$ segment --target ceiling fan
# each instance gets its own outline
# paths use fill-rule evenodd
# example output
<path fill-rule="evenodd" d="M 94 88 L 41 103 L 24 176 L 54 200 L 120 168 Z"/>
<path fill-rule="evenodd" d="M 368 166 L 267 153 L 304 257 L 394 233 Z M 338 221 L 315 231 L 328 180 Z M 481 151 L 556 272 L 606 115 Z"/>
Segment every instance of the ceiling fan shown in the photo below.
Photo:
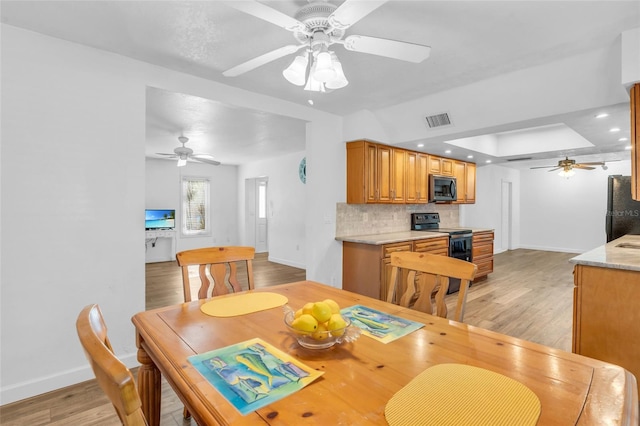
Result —
<path fill-rule="evenodd" d="M 188 159 L 194 160 L 200 162 L 212 165 L 220 165 L 220 162 L 213 160 L 213 156 L 209 154 L 194 154 L 193 150 L 189 148 L 185 147 L 185 145 L 189 140 L 187 137 L 181 136 L 177 138 L 182 145 L 182 146 L 175 148 L 173 154 L 163 153 L 155 153 L 158 155 L 165 156 L 169 158 L 178 158 L 177 166 L 180 167 L 186 165 Z"/>
<path fill-rule="evenodd" d="M 546 166 L 530 167 L 533 169 L 550 168 L 549 172 L 551 172 L 562 169 L 559 175 L 567 177 L 571 176 L 575 173 L 572 169 L 592 170 L 596 168 L 593 166 L 602 166 L 604 170 L 606 170 L 606 166 L 604 161 L 594 162 L 576 163 L 576 161 L 567 157 L 564 158 L 566 159 L 558 161 L 557 165 L 550 166 Z"/>
<path fill-rule="evenodd" d="M 304 48 L 305 52 L 295 58 L 289 67 L 282 72 L 285 78 L 293 84 L 300 86 L 306 85 L 304 90 L 322 91 L 344 87 L 348 84 L 337 55 L 328 48 L 335 44 L 342 44 L 346 50 L 377 55 L 419 64 L 429 56 L 431 47 L 413 43 L 360 35 L 350 35 L 343 39 L 348 28 L 388 1 L 384 0 L 363 1 L 359 0 L 345 0 L 340 6 L 324 1 L 309 0 L 309 3 L 298 10 L 293 18 L 262 3 L 255 1 L 225 1 L 230 7 L 271 23 L 292 32 L 297 44 L 287 45 L 261 55 L 227 70 L 222 73 L 228 77 L 238 76 L 275 60 L 294 53 Z"/>

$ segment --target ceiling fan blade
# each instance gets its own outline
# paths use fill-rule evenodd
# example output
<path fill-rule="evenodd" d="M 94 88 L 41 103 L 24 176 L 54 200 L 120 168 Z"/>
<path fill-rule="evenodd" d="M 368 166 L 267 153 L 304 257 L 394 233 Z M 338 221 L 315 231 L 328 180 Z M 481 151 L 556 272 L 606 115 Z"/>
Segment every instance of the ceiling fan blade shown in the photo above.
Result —
<path fill-rule="evenodd" d="M 177 154 L 171 153 L 173 154 L 165 153 L 156 153 L 156 155 L 165 156 L 172 158 L 178 157 L 175 155 Z"/>
<path fill-rule="evenodd" d="M 343 4 L 336 9 L 328 18 L 330 25 L 338 29 L 345 29 L 351 26 L 388 1 L 388 0 L 371 1 L 353 0 L 346 0 Z"/>
<path fill-rule="evenodd" d="M 219 165 L 222 164 L 218 161 L 212 160 L 212 159 L 197 157 L 192 156 L 191 159 L 195 160 L 196 161 L 212 165 Z"/>
<path fill-rule="evenodd" d="M 427 46 L 411 43 L 373 37 L 357 35 L 350 35 L 344 41 L 344 45 L 347 50 L 372 54 L 415 63 L 420 63 L 429 57 L 431 48 Z"/>
<path fill-rule="evenodd" d="M 553 166 L 540 166 L 532 167 L 529 169 L 539 169 L 544 168 L 559 167 L 555 165 Z"/>
<path fill-rule="evenodd" d="M 591 166 L 586 166 L 583 164 L 577 164 L 573 166 L 575 167 L 574 168 L 586 170 L 593 170 L 596 168 Z"/>
<path fill-rule="evenodd" d="M 563 169 L 563 167 L 556 167 L 552 169 L 548 171 L 550 172 L 556 171 L 562 169 Z"/>
<path fill-rule="evenodd" d="M 585 162 L 577 164 L 574 166 L 587 165 L 597 165 L 601 166 L 605 164 L 604 162 Z"/>
<path fill-rule="evenodd" d="M 223 72 L 223 75 L 227 77 L 234 77 L 245 73 L 270 62 L 293 53 L 294 53 L 307 45 L 302 44 L 300 45 L 287 45 L 252 59 Z"/>
<path fill-rule="evenodd" d="M 224 3 L 235 9 L 263 20 L 283 28 L 289 31 L 293 31 L 297 29 L 301 30 L 305 29 L 305 25 L 301 22 L 277 10 L 256 1 L 225 1 Z"/>

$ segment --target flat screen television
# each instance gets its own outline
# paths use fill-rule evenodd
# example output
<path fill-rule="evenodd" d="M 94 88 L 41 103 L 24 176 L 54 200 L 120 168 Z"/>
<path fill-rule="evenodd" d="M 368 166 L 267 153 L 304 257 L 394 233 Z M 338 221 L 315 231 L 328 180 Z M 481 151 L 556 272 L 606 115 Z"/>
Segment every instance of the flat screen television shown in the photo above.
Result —
<path fill-rule="evenodd" d="M 175 210 L 171 209 L 145 209 L 145 230 L 169 229 L 173 230 L 175 227 Z"/>

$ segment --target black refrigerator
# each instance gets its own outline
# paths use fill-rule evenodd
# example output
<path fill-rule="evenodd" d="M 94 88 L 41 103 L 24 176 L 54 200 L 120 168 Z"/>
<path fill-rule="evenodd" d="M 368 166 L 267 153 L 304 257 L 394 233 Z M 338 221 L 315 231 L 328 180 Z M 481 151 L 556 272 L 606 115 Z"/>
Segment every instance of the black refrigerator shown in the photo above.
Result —
<path fill-rule="evenodd" d="M 631 196 L 631 176 L 612 175 L 608 177 L 608 192 L 606 222 L 606 227 L 607 243 L 626 234 L 640 234 L 640 201 L 633 200 Z"/>

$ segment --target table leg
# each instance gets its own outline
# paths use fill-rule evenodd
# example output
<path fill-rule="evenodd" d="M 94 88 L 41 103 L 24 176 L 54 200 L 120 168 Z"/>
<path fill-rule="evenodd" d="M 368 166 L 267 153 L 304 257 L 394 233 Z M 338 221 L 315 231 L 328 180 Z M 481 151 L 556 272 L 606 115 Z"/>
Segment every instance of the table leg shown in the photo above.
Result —
<path fill-rule="evenodd" d="M 142 404 L 142 410 L 147 420 L 149 426 L 159 426 L 160 422 L 161 383 L 161 373 L 141 345 L 138 346 L 137 358 L 141 365 L 138 371 L 138 388 Z"/>

